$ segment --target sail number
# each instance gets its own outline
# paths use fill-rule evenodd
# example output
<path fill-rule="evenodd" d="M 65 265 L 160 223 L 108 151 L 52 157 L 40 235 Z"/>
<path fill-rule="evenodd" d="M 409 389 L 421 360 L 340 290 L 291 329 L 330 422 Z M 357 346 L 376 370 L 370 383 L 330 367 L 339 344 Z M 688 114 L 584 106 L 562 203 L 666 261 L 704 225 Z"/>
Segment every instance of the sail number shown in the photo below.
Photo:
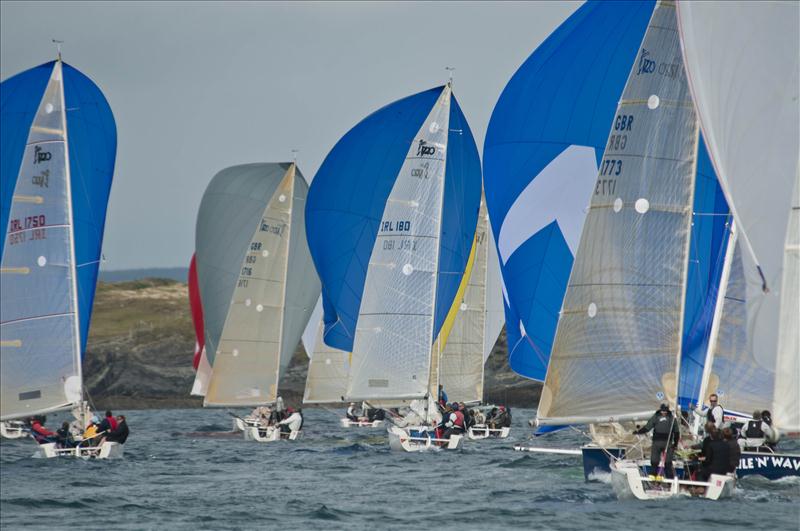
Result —
<path fill-rule="evenodd" d="M 19 244 L 29 240 L 42 240 L 46 239 L 46 215 L 42 215 L 28 216 L 21 219 L 9 219 L 8 241 L 9 245 Z"/>
<path fill-rule="evenodd" d="M 622 160 L 612 159 L 606 159 L 601 162 L 600 175 L 613 175 L 617 176 L 621 174 L 622 170 Z"/>
<path fill-rule="evenodd" d="M 609 138 L 606 150 L 625 150 L 627 143 L 627 134 L 624 133 L 632 130 L 632 125 L 634 121 L 634 116 L 632 115 L 623 114 L 615 116 L 613 131 Z"/>
<path fill-rule="evenodd" d="M 278 225 L 270 224 L 263 218 L 260 227 L 260 231 L 265 232 L 276 235 L 282 235 L 284 225 L 282 224 Z"/>
<path fill-rule="evenodd" d="M 383 245 L 382 246 L 383 250 L 392 251 L 396 250 L 403 251 L 412 251 L 412 252 L 417 250 L 417 241 L 412 239 L 402 239 L 396 240 L 392 239 L 388 239 L 383 241 Z"/>
<path fill-rule="evenodd" d="M 17 232 L 33 228 L 44 227 L 46 224 L 46 217 L 43 213 L 42 215 L 28 216 L 22 219 L 11 219 L 9 222 L 9 233 Z"/>

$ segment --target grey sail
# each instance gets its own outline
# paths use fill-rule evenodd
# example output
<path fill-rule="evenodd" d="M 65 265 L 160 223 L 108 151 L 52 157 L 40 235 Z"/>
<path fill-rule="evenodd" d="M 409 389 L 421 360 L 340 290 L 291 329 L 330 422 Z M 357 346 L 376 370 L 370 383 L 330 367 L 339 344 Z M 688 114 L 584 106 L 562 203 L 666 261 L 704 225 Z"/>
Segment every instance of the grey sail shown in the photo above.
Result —
<path fill-rule="evenodd" d="M 203 199 L 198 219 L 196 252 L 199 285 L 205 316 L 206 349 L 212 369 L 205 405 L 246 405 L 275 402 L 281 370 L 288 362 L 319 294 L 319 282 L 311 265 L 302 222 L 307 185 L 293 164 L 250 164 L 225 169 L 212 180 Z"/>

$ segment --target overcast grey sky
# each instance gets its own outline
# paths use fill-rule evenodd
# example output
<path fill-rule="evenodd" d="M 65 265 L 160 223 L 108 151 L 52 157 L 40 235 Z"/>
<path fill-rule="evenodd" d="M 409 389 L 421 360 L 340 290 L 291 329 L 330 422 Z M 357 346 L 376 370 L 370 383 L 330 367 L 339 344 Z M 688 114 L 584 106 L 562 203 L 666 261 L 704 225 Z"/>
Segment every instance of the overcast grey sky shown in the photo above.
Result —
<path fill-rule="evenodd" d="M 270 2 L 224 3 L 190 2 L 4 2 L 0 3 L 0 78 L 4 79 L 55 57 L 51 38 L 64 40 L 63 59 L 91 77 L 102 88 L 113 110 L 118 128 L 118 152 L 104 239 L 105 269 L 187 266 L 193 250 L 196 212 L 206 185 L 218 170 L 246 162 L 291 160 L 291 149 L 299 149 L 298 166 L 310 180 L 333 145 L 346 131 L 371 112 L 392 101 L 446 82 L 445 66 L 455 67 L 455 91 L 480 149 L 494 104 L 512 74 L 541 41 L 580 5 L 575 2 L 300 3 Z"/>

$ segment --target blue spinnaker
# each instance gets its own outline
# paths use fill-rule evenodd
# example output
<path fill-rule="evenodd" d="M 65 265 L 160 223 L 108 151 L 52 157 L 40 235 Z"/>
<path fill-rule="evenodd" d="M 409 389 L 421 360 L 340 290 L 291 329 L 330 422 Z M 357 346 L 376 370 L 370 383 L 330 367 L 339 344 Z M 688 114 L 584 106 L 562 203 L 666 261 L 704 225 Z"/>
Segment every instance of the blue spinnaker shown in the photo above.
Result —
<path fill-rule="evenodd" d="M 93 81 L 72 66 L 63 63 L 63 80 L 66 111 L 77 284 L 77 292 L 81 342 L 81 354 L 85 351 L 101 253 L 107 206 L 113 175 L 116 152 L 116 126 L 112 112 L 103 94 Z M 0 227 L 7 233 L 12 198 L 30 128 L 55 63 L 49 62 L 16 75 L 0 83 Z M 0 247 L 0 259 L 5 248 L 5 236 Z"/>
<path fill-rule="evenodd" d="M 517 374 L 537 380 L 544 379 L 559 313 L 597 170 L 596 164 L 602 156 L 617 105 L 652 12 L 654 1 L 586 2 L 549 36 L 520 67 L 506 86 L 493 112 L 487 132 L 484 150 L 485 193 L 492 226 L 500 257 L 504 290 L 510 366 Z M 531 185 L 545 190 L 530 189 L 534 203 L 518 200 Z M 502 230 L 505 222 L 513 216 L 519 227 Z"/>
<path fill-rule="evenodd" d="M 438 87 L 396 101 L 376 111 L 357 124 L 341 138 L 326 157 L 311 184 L 306 211 L 306 222 L 309 247 L 322 283 L 325 331 L 324 342 L 332 347 L 351 352 L 369 262 L 386 202 L 412 142 L 443 89 Z M 451 306 L 464 272 L 472 245 L 480 200 L 481 175 L 478 151 L 466 120 L 454 96 L 451 101 L 445 179 L 435 317 L 432 342 L 437 335 Z"/>

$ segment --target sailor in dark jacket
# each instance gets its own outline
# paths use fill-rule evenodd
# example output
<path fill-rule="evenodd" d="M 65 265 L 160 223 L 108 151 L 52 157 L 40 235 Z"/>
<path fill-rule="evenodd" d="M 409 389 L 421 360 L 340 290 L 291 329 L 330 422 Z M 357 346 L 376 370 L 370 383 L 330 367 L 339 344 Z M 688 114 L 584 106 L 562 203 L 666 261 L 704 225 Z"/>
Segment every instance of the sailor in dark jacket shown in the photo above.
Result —
<path fill-rule="evenodd" d="M 124 444 L 127 439 L 129 435 L 129 429 L 127 425 L 126 420 L 124 415 L 120 415 L 116 417 L 117 424 L 116 428 L 112 430 L 106 438 L 106 440 L 112 442 L 116 442 L 120 444 Z"/>
<path fill-rule="evenodd" d="M 666 477 L 670 478 L 674 477 L 674 471 L 672 462 L 674 449 L 678 442 L 680 436 L 679 427 L 679 423 L 670 410 L 667 404 L 661 404 L 659 410 L 650 418 L 645 426 L 634 431 L 634 434 L 644 434 L 653 429 L 653 440 L 651 450 L 651 474 L 657 474 L 662 453 L 666 453 L 664 465 Z"/>
<path fill-rule="evenodd" d="M 710 436 L 710 442 L 703 465 L 697 476 L 697 481 L 707 481 L 711 474 L 725 475 L 729 472 L 732 460 L 731 459 L 729 442 L 724 440 L 720 430 L 715 430 Z"/>

